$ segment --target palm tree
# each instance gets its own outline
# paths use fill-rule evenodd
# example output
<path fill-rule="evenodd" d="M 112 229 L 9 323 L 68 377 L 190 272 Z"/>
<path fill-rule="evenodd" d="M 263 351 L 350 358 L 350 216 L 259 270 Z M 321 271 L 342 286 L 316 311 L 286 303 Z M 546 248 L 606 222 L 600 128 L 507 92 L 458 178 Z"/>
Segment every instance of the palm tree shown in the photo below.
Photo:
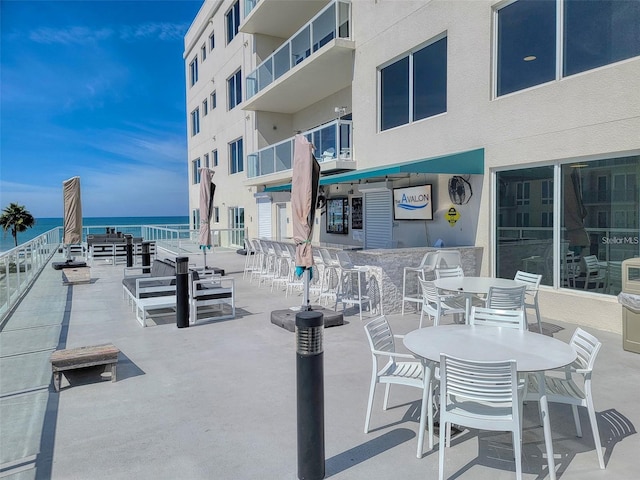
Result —
<path fill-rule="evenodd" d="M 18 245 L 17 236 L 18 232 L 23 232 L 32 227 L 35 223 L 35 219 L 25 207 L 17 204 L 18 203 L 10 203 L 10 205 L 3 210 L 0 219 L 0 225 L 5 232 L 10 229 L 16 246 Z"/>

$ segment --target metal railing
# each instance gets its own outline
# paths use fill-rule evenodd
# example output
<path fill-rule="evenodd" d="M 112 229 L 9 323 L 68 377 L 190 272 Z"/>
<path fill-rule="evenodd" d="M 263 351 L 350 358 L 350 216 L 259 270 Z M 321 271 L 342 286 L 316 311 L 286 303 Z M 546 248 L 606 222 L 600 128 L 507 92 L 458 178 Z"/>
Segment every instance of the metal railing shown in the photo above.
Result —
<path fill-rule="evenodd" d="M 352 121 L 348 120 L 337 120 L 302 133 L 316 148 L 316 156 L 319 162 L 329 161 L 338 159 L 351 160 Z M 247 155 L 247 177 L 252 178 L 267 175 L 292 169 L 293 150 L 295 137 L 291 137 L 285 140 Z"/>
<path fill-rule="evenodd" d="M 5 252 L 0 253 L 0 325 L 12 309 L 20 300 L 35 280 L 41 271 L 60 246 L 61 228 L 54 228 L 33 239 Z"/>
<path fill-rule="evenodd" d="M 248 100 L 294 67 L 302 62 L 326 44 L 335 38 L 350 39 L 351 31 L 350 25 L 351 5 L 349 1 L 337 0 L 328 5 L 299 30 L 285 43 L 246 77 L 246 99 Z"/>
<path fill-rule="evenodd" d="M 183 228 L 174 228 L 154 226 L 143 226 L 143 239 L 151 241 L 155 241 L 158 247 L 177 254 L 183 254 L 196 253 L 200 250 L 199 239 L 199 230 L 189 229 L 189 225 L 184 225 Z M 247 230 L 245 226 L 240 228 L 220 229 L 212 229 L 212 249 L 214 252 L 216 247 L 227 249 L 235 249 L 244 247 L 244 239 L 247 234 Z"/>

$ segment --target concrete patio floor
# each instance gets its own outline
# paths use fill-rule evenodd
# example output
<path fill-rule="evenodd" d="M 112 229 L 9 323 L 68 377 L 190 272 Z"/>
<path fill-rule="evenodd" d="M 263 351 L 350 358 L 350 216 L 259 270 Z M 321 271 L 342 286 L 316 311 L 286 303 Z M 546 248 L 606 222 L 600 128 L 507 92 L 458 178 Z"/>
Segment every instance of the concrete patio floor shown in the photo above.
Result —
<path fill-rule="evenodd" d="M 96 265 L 91 268 L 92 284 L 62 286 L 61 273 L 48 266 L 0 331 L 0 478 L 27 479 L 288 479 L 297 479 L 295 335 L 270 323 L 270 312 L 301 304 L 301 296 L 288 297 L 242 279 L 244 256 L 219 252 L 207 256 L 208 263 L 224 268 L 236 281 L 237 318 L 178 329 L 172 316 L 163 317 L 156 326 L 141 328 L 122 294 L 122 266 Z M 412 388 L 392 387 L 389 410 L 382 411 L 383 388 L 377 391 L 370 434 L 363 433 L 371 367 L 369 347 L 356 310 L 345 313 L 345 325 L 324 330 L 326 479 L 437 479 L 438 462 L 437 447 L 418 460 L 416 452 L 420 392 Z M 620 334 L 588 329 L 603 342 L 593 379 L 594 396 L 607 470 L 600 471 L 586 411 L 580 411 L 584 437 L 576 438 L 570 407 L 552 404 L 550 411 L 558 479 L 634 479 L 640 443 L 635 427 L 640 424 L 640 355 L 622 351 Z M 446 456 L 446 478 L 475 479 L 515 479 L 510 433 L 464 431 L 456 436 Z M 69 373 L 63 380 L 61 393 L 54 393 L 48 359 L 52 350 L 112 342 L 120 349 L 117 383 L 107 382 L 99 367 Z M 542 430 L 538 425 L 537 403 L 529 403 L 524 412 L 523 479 L 548 478 Z M 418 314 L 389 315 L 395 334 L 402 334 L 418 327 Z M 567 342 L 576 326 L 543 318 L 545 331 Z M 190 260 L 201 264 L 203 258 L 192 256 Z"/>

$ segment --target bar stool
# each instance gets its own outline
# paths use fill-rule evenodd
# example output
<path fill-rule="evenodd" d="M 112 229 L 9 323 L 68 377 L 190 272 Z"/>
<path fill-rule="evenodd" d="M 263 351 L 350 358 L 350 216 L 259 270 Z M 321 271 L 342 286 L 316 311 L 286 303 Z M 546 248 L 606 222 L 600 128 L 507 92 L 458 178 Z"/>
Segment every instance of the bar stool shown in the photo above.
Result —
<path fill-rule="evenodd" d="M 368 303 L 370 313 L 372 310 L 372 304 L 370 296 L 366 295 L 367 282 L 365 276 L 364 288 L 363 290 L 362 278 L 370 269 L 365 266 L 357 266 L 353 264 L 347 254 L 339 250 L 336 254 L 341 270 L 340 280 L 336 294 L 336 303 L 334 309 L 337 310 L 338 303 L 343 303 L 343 312 L 347 304 L 358 305 L 360 319 L 362 322 L 362 303 Z M 357 282 L 357 290 L 354 288 Z M 358 279 L 354 281 L 354 276 Z"/>
<path fill-rule="evenodd" d="M 437 251 L 430 251 L 424 255 L 419 266 L 415 267 L 404 267 L 403 276 L 403 291 L 402 310 L 401 314 L 404 315 L 405 307 L 405 302 L 412 302 L 422 304 L 423 300 L 419 287 L 419 284 L 415 283 L 418 287 L 415 292 L 408 294 L 406 292 L 406 288 L 407 274 L 411 272 L 416 273 L 418 278 L 419 277 L 425 278 L 424 272 L 432 272 L 434 271 L 439 260 L 439 256 Z"/>
<path fill-rule="evenodd" d="M 336 298 L 337 290 L 341 275 L 340 266 L 337 260 L 334 260 L 328 250 L 322 247 L 319 251 L 324 265 L 323 274 L 321 281 L 321 289 L 319 297 L 319 302 L 322 306 L 322 301 L 324 298 L 327 306 L 328 304 L 328 300 Z"/>

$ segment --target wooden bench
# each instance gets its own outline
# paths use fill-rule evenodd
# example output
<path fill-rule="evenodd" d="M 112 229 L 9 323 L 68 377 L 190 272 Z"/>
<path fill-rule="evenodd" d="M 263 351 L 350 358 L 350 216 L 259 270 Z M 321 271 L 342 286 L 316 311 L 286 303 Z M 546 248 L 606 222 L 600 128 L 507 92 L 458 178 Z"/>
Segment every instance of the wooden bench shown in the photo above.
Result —
<path fill-rule="evenodd" d="M 54 378 L 54 387 L 56 392 L 59 392 L 61 380 L 61 372 L 63 371 L 99 365 L 111 365 L 111 381 L 116 382 L 116 368 L 119 351 L 113 344 L 103 344 L 100 345 L 59 350 L 53 352 L 50 359 Z"/>

